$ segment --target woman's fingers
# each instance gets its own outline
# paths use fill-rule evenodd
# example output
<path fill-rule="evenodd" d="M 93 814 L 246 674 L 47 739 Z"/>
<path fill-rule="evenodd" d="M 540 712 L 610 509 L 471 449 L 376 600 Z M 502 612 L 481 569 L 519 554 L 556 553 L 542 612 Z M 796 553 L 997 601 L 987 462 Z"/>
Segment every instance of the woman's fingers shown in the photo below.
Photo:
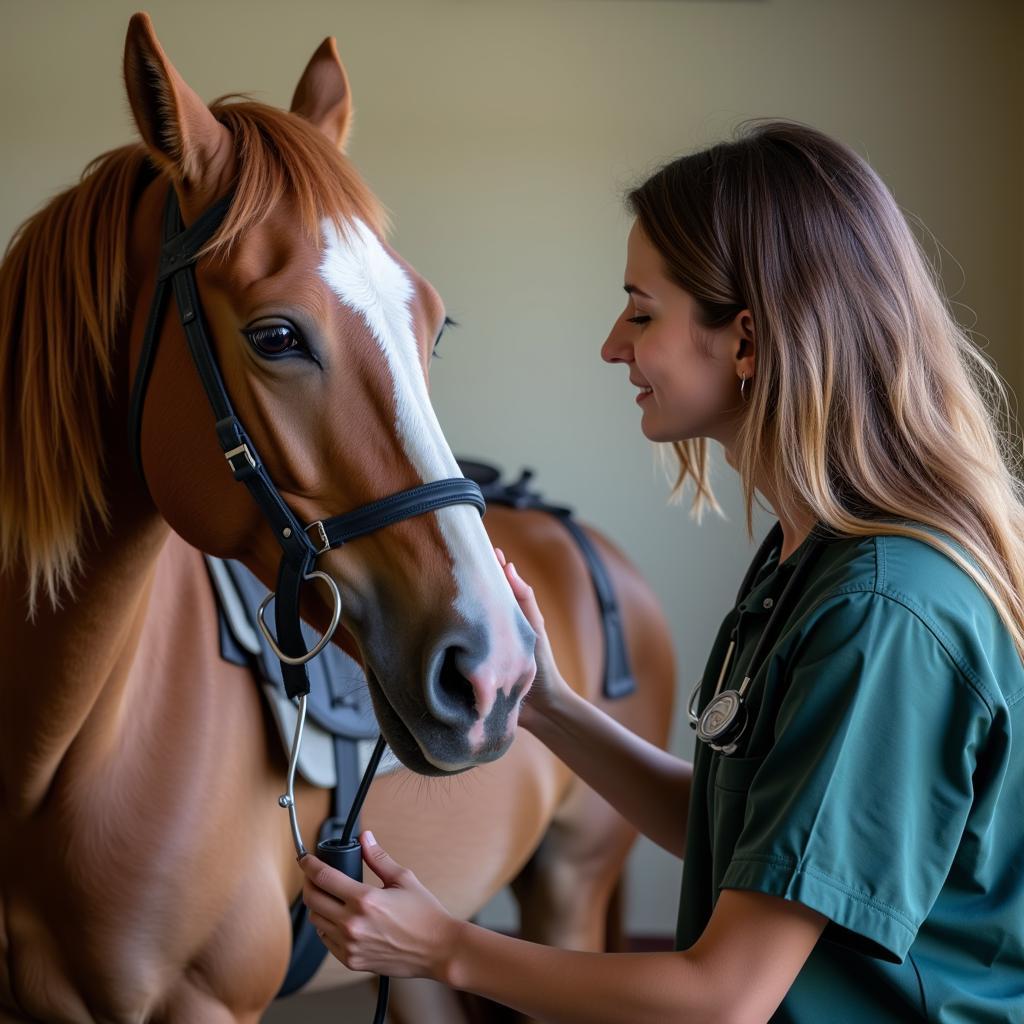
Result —
<path fill-rule="evenodd" d="M 307 854 L 298 861 L 300 867 L 311 882 L 317 887 L 339 900 L 344 901 L 356 898 L 367 888 L 363 883 L 354 880 L 326 864 L 311 854 Z"/>
<path fill-rule="evenodd" d="M 504 568 L 507 579 L 521 610 L 537 637 L 537 655 L 538 671 L 551 673 L 556 671 L 553 663 L 550 644 L 545 627 L 545 621 L 536 599 L 533 589 L 519 574 L 513 562 L 508 562 Z"/>
<path fill-rule="evenodd" d="M 318 935 L 323 939 L 333 938 L 335 926 L 335 922 L 314 911 L 310 911 L 308 918 L 310 923 L 316 930 Z"/>
<path fill-rule="evenodd" d="M 385 888 L 365 887 L 366 892 L 344 903 L 327 894 L 307 880 L 302 896 L 309 910 L 309 920 L 331 953 L 353 970 L 369 970 L 398 977 L 436 977 L 447 962 L 456 941 L 460 925 L 416 879 L 410 871 L 397 863 L 364 833 L 362 837 L 364 856 L 385 883 Z"/>
<path fill-rule="evenodd" d="M 544 627 L 544 619 L 538 605 L 532 588 L 519 574 L 513 562 L 506 560 L 504 553 L 500 548 L 495 548 L 495 554 L 504 570 L 506 578 L 520 607 L 531 626 L 538 634 L 542 634 Z"/>
<path fill-rule="evenodd" d="M 384 884 L 384 887 L 408 885 L 414 881 L 415 877 L 412 872 L 396 862 L 376 841 L 371 831 L 367 830 L 362 833 L 360 838 L 364 860 Z"/>
<path fill-rule="evenodd" d="M 524 615 L 529 623 L 536 633 L 542 634 L 544 630 L 544 619 L 537 603 L 533 589 L 519 575 L 513 562 L 509 562 L 504 566 L 506 577 Z"/>
<path fill-rule="evenodd" d="M 343 914 L 345 905 L 342 901 L 335 898 L 320 889 L 307 879 L 303 887 L 302 895 L 303 901 L 309 910 L 316 912 L 325 918 L 336 919 Z"/>

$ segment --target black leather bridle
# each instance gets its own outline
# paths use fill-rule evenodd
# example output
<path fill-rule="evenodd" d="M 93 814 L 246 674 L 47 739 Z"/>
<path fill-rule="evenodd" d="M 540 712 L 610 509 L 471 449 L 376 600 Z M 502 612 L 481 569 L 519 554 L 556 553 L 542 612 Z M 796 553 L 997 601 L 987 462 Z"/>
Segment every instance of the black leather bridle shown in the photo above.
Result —
<path fill-rule="evenodd" d="M 479 485 L 462 477 L 434 481 L 397 493 L 342 515 L 303 525 L 282 498 L 235 412 L 224 384 L 204 322 L 194 268 L 201 248 L 215 235 L 231 206 L 233 191 L 218 199 L 185 229 L 175 189 L 170 186 L 165 207 L 155 293 L 151 302 L 130 402 L 129 437 L 133 461 L 141 478 L 145 481 L 141 458 L 141 427 L 143 407 L 171 288 L 194 364 L 215 415 L 217 439 L 236 481 L 244 483 L 268 522 L 282 550 L 276 592 L 260 606 L 257 622 L 281 662 L 286 692 L 300 707 L 289 762 L 287 790 L 278 802 L 288 810 L 297 855 L 305 854 L 294 805 L 294 778 L 310 686 L 305 664 L 323 650 L 341 619 L 341 596 L 331 576 L 315 569 L 317 557 L 356 538 L 410 518 L 458 504 L 472 504 L 483 516 L 486 506 Z M 303 582 L 319 577 L 330 587 L 334 602 L 331 625 L 318 644 L 307 651 L 300 627 L 300 593 Z M 361 852 L 348 824 L 342 839 L 329 839 L 318 845 L 317 855 L 352 877 L 362 878 Z M 382 736 L 367 767 L 348 820 L 354 822 L 385 745 Z M 375 1021 L 385 1020 L 388 978 L 382 978 Z M 276 639 L 265 624 L 263 614 L 270 599 L 275 599 Z"/>

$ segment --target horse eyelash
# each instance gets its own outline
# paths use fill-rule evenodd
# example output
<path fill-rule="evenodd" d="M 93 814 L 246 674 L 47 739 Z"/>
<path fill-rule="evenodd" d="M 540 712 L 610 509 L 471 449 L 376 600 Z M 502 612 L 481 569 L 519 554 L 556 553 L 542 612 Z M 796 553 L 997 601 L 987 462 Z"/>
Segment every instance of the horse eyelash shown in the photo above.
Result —
<path fill-rule="evenodd" d="M 438 347 L 446 329 L 460 326 L 457 321 L 446 315 L 441 328 L 436 339 L 431 353 L 432 357 L 438 359 L 442 358 L 441 354 L 437 351 Z"/>

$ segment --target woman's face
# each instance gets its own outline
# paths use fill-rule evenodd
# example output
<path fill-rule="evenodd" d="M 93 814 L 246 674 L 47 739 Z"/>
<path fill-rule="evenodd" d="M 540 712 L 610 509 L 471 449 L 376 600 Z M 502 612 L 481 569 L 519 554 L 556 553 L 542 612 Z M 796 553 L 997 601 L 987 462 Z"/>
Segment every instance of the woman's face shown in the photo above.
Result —
<path fill-rule="evenodd" d="M 626 307 L 619 316 L 601 350 L 602 358 L 609 363 L 623 362 L 628 368 L 630 381 L 637 389 L 636 399 L 642 411 L 641 429 L 647 438 L 660 443 L 708 436 L 730 448 L 742 402 L 739 390 L 741 374 L 753 375 L 753 350 L 745 336 L 750 319 L 746 311 L 725 327 L 714 330 L 699 325 L 696 299 L 666 276 L 663 259 L 636 222 L 629 234 L 625 275 Z"/>

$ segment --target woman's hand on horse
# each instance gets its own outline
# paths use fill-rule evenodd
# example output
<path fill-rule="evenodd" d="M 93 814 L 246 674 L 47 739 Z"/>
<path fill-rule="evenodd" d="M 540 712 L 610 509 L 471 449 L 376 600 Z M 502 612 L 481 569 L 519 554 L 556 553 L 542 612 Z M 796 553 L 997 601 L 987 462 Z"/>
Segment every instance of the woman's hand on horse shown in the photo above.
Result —
<path fill-rule="evenodd" d="M 511 561 L 507 561 L 501 549 L 496 548 L 495 553 L 522 612 L 536 635 L 535 657 L 537 668 L 535 679 L 521 709 L 520 723 L 528 729 L 540 718 L 547 718 L 565 698 L 573 693 L 557 668 L 545 627 L 544 618 L 541 612 L 532 587 L 521 577 Z"/>
<path fill-rule="evenodd" d="M 306 876 L 302 897 L 310 913 L 310 919 L 328 950 L 350 969 L 397 977 L 427 977 L 443 982 L 464 923 L 452 917 L 410 870 L 396 863 L 374 839 L 372 833 L 366 831 L 360 836 L 364 861 L 383 883 L 383 889 L 353 880 L 309 854 L 298 861 Z"/>

